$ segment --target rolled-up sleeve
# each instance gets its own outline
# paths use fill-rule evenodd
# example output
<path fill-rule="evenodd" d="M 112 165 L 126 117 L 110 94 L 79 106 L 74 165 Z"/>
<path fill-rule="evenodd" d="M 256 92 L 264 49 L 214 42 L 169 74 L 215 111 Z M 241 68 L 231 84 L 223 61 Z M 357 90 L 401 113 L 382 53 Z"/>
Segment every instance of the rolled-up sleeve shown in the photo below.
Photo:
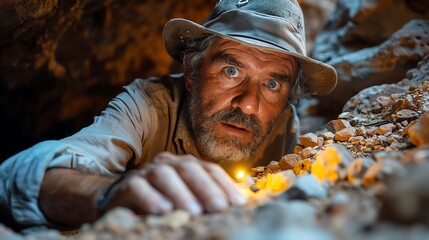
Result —
<path fill-rule="evenodd" d="M 125 87 L 123 91 L 109 103 L 107 108 L 94 120 L 93 124 L 73 135 L 62 140 L 42 142 L 26 150 L 15 155 L 0 165 L 0 203 L 9 210 L 15 221 L 20 224 L 31 225 L 38 225 L 49 224 L 38 206 L 38 197 L 40 188 L 46 169 L 59 167 L 76 169 L 83 172 L 106 175 L 111 175 L 125 171 L 128 161 L 133 161 L 137 164 L 141 160 L 142 150 L 142 143 L 154 128 L 153 124 L 156 120 L 155 112 L 146 94 L 141 90 L 144 84 L 141 80 L 137 80 Z"/>

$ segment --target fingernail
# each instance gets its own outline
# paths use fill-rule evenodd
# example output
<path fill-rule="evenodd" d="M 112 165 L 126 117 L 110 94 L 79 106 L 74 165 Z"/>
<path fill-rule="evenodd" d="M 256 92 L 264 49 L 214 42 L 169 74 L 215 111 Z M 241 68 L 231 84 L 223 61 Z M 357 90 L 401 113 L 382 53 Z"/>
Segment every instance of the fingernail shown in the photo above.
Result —
<path fill-rule="evenodd" d="M 194 201 L 190 201 L 187 205 L 186 208 L 187 206 L 187 211 L 189 211 L 193 216 L 198 215 L 202 213 L 202 208 L 199 203 L 198 203 Z"/>
<path fill-rule="evenodd" d="M 212 209 L 207 209 L 210 211 L 217 211 L 225 209 L 228 207 L 228 203 L 227 202 L 224 198 L 220 197 L 214 197 L 216 198 L 212 198 L 211 201 Z"/>

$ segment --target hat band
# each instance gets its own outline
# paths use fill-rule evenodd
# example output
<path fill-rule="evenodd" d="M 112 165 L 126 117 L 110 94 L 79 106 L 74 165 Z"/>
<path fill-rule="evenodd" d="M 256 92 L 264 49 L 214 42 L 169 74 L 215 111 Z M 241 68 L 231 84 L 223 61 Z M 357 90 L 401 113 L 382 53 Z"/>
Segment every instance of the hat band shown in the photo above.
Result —
<path fill-rule="evenodd" d="M 222 34 L 234 37 L 243 37 L 260 41 L 284 50 L 301 54 L 306 56 L 305 41 L 298 29 L 295 27 L 286 19 L 274 16 L 262 14 L 251 11 L 235 10 L 231 10 L 221 14 L 216 18 L 203 24 L 206 28 Z"/>

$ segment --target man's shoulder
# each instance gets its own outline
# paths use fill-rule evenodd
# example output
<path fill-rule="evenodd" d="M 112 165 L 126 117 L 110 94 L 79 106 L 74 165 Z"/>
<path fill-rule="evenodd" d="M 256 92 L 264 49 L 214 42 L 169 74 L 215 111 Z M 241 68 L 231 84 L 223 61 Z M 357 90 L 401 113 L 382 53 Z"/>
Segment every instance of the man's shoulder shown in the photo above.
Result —
<path fill-rule="evenodd" d="M 184 84 L 183 79 L 183 74 L 181 73 L 179 74 L 174 74 L 166 75 L 144 79 L 139 78 L 134 80 L 128 87 L 130 87 L 146 93 L 146 94 L 150 95 L 164 92 L 168 94 L 173 94 L 178 91 L 183 91 Z"/>

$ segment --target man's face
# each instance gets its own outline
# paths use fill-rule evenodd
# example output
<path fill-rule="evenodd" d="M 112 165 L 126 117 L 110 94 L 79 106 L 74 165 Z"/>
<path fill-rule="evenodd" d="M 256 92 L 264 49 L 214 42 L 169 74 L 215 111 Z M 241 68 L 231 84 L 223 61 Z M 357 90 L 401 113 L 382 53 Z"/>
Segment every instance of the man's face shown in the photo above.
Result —
<path fill-rule="evenodd" d="M 244 160 L 248 159 L 269 133 L 273 125 L 283 112 L 289 96 L 290 90 L 296 75 L 296 62 L 292 57 L 269 50 L 262 50 L 232 41 L 218 38 L 203 60 L 198 79 L 187 79 L 187 89 L 191 90 L 189 110 L 191 123 L 199 150 L 209 160 L 220 162 Z"/>

